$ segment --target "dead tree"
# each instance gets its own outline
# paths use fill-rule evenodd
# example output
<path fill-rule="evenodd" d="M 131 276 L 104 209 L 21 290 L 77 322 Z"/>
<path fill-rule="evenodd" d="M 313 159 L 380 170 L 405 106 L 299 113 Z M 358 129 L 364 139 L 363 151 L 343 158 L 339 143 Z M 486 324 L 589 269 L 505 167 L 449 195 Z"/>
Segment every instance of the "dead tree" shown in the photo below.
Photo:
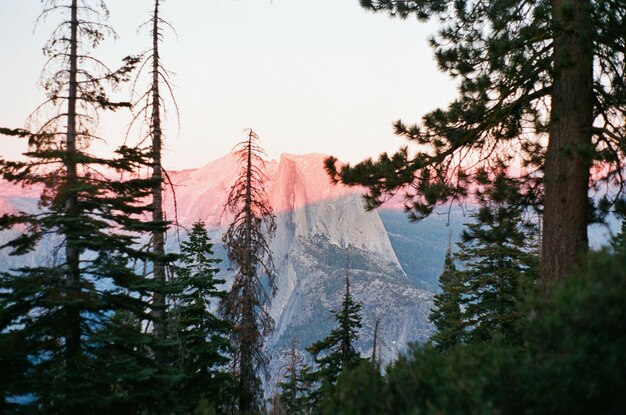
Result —
<path fill-rule="evenodd" d="M 43 50 L 47 58 L 42 77 L 42 85 L 47 98 L 35 111 L 27 124 L 28 131 L 0 128 L 0 133 L 28 138 L 28 150 L 23 161 L 0 161 L 0 176 L 18 186 L 40 186 L 42 192 L 37 211 L 0 215 L 0 230 L 16 227 L 17 237 L 1 246 L 14 255 L 29 253 L 45 240 L 54 244 L 52 257 L 37 267 L 26 266 L 0 274 L 0 372 L 4 377 L 0 396 L 30 396 L 17 412 L 80 414 L 112 413 L 123 405 L 127 412 L 139 413 L 148 406 L 161 406 L 168 389 L 156 389 L 161 377 L 156 366 L 137 352 L 150 340 L 129 321 L 143 318 L 147 305 L 142 299 L 146 293 L 143 277 L 136 274 L 132 261 L 143 257 L 136 244 L 148 227 L 141 219 L 147 208 L 143 202 L 149 194 L 149 182 L 132 178 L 144 160 L 140 153 L 128 147 L 118 148 L 113 158 L 96 155 L 90 143 L 104 138 L 97 135 L 98 119 L 102 111 L 130 107 L 129 103 L 113 101 L 108 93 L 128 79 L 137 62 L 136 58 L 128 57 L 121 68 L 113 71 L 91 53 L 107 37 L 116 35 L 106 24 L 108 12 L 104 1 L 46 0 L 41 19 L 58 16 L 59 22 Z M 141 380 L 151 387 L 139 392 L 136 379 L 129 375 L 140 370 L 148 375 Z M 7 361 L 18 363 L 8 368 L 3 363 Z"/>
<path fill-rule="evenodd" d="M 175 108 L 178 118 L 178 108 L 172 92 L 172 88 L 169 79 L 169 73 L 162 65 L 159 45 L 163 39 L 162 26 L 172 26 L 160 17 L 160 0 L 154 0 L 154 7 L 151 17 L 143 26 L 149 26 L 152 45 L 150 49 L 142 54 L 143 60 L 133 88 L 134 94 L 138 80 L 143 79 L 142 75 L 146 69 L 149 75 L 149 83 L 145 91 L 137 96 L 133 101 L 134 116 L 129 131 L 139 124 L 140 147 L 148 140 L 148 146 L 144 150 L 148 156 L 150 175 L 152 185 L 151 194 L 152 200 L 151 207 L 153 227 L 151 233 L 150 252 L 152 259 L 152 274 L 155 284 L 155 289 L 152 299 L 152 317 L 154 324 L 154 333 L 158 340 L 165 340 L 168 332 L 166 326 L 166 297 L 164 289 L 168 267 L 174 258 L 166 254 L 165 245 L 167 231 L 170 224 L 167 220 L 163 209 L 164 195 L 163 195 L 167 174 L 162 165 L 162 155 L 164 132 L 162 124 L 166 112 L 166 98 L 170 98 L 167 102 Z"/>
<path fill-rule="evenodd" d="M 267 179 L 264 173 L 263 149 L 258 145 L 258 135 L 249 129 L 247 139 L 236 146 L 236 151 L 241 167 L 240 172 L 230 191 L 225 209 L 235 215 L 223 238 L 228 256 L 236 271 L 231 290 L 222 303 L 221 307 L 226 318 L 230 320 L 233 326 L 233 360 L 234 370 L 238 377 L 238 386 L 237 390 L 239 414 L 255 414 L 261 412 L 262 389 L 259 372 L 266 370 L 268 363 L 268 358 L 263 349 L 264 338 L 273 330 L 274 322 L 267 310 L 269 303 L 275 292 L 274 269 L 269 243 L 276 229 L 275 218 L 267 197 L 264 185 Z"/>

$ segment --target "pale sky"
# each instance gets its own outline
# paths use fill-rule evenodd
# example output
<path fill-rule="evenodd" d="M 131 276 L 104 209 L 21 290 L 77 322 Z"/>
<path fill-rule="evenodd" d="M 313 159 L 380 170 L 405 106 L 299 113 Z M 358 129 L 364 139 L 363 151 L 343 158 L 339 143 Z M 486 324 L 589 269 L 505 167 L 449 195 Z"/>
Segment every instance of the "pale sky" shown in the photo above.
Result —
<path fill-rule="evenodd" d="M 172 110 L 166 126 L 165 167 L 172 169 L 199 167 L 229 152 L 244 136 L 243 129 L 250 127 L 257 131 L 270 158 L 278 158 L 281 153 L 301 154 L 315 152 L 335 155 L 342 160 L 355 162 L 383 151 L 393 151 L 405 142 L 392 134 L 392 122 L 399 118 L 411 123 L 438 106 L 445 106 L 455 94 L 453 81 L 437 70 L 427 41 L 437 24 L 422 24 L 413 19 L 402 21 L 361 9 L 358 0 L 165 0 L 161 16 L 173 24 L 177 34 L 167 30 L 161 53 L 164 65 L 174 73 L 175 94 L 181 112 L 181 127 L 179 133 Z M 56 20 L 52 17 L 35 28 L 34 23 L 42 8 L 40 0 L 0 0 L 0 127 L 22 127 L 27 116 L 44 99 L 38 81 L 44 60 L 41 49 Z M 117 40 L 109 40 L 93 53 L 113 67 L 122 57 L 145 50 L 151 44 L 147 32 L 137 32 L 138 25 L 148 19 L 152 0 L 107 0 L 111 14 L 109 22 L 119 35 Z M 103 118 L 101 126 L 110 148 L 121 143 L 130 116 L 127 112 Z M 15 140 L 1 137 L 0 156 L 16 158 L 25 148 Z M 121 97 L 126 99 L 128 95 L 124 90 Z"/>

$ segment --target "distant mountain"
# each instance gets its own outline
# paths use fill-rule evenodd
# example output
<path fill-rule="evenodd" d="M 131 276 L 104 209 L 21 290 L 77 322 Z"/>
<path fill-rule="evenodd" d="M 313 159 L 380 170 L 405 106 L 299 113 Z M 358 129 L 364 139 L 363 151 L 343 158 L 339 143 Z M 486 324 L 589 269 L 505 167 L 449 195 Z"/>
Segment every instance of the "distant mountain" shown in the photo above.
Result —
<path fill-rule="evenodd" d="M 371 353 L 374 324 L 380 320 L 381 357 L 386 361 L 392 359 L 410 342 L 427 340 L 432 330 L 428 317 L 449 239 L 457 241 L 464 222 L 470 221 L 460 207 L 440 212 L 418 223 L 410 223 L 401 209 L 389 208 L 366 212 L 358 189 L 331 184 L 323 169 L 324 154 L 297 155 L 284 154 L 277 160 L 266 161 L 264 171 L 268 178 L 267 190 L 276 215 L 278 229 L 271 245 L 277 270 L 278 291 L 271 307 L 271 314 L 276 321 L 276 329 L 267 345 L 272 356 L 279 357 L 294 337 L 300 350 L 326 335 L 334 325 L 329 310 L 339 308 L 345 273 L 350 273 L 354 298 L 363 303 L 363 327 L 357 347 L 367 356 Z M 205 221 L 216 244 L 217 255 L 225 259 L 220 237 L 232 217 L 224 210 L 227 194 L 238 173 L 237 157 L 229 154 L 199 169 L 170 172 L 172 183 L 165 202 L 168 218 L 188 227 L 199 218 Z M 36 210 L 39 193 L 38 189 L 23 189 L 0 181 L 0 213 Z M 54 262 L 54 242 L 47 239 L 37 251 L 24 257 L 8 257 L 6 251 L 0 252 L 0 269 Z M 592 228 L 591 239 L 596 246 L 607 240 L 602 228 Z M 179 232 L 172 232 L 168 239 L 169 250 L 177 250 Z M 0 243 L 6 241 L 20 230 L 0 232 Z M 228 279 L 231 272 L 224 261 L 221 273 Z M 273 366 L 281 365 L 280 358 L 275 358 Z"/>
<path fill-rule="evenodd" d="M 275 333 L 267 344 L 273 355 L 277 355 L 290 344 L 292 338 L 296 338 L 298 346 L 302 349 L 327 334 L 333 326 L 329 311 L 338 307 L 343 287 L 343 280 L 348 264 L 355 299 L 364 303 L 363 313 L 364 325 L 358 347 L 366 354 L 371 353 L 374 324 L 379 319 L 382 341 L 381 357 L 391 359 L 410 341 L 424 341 L 430 335 L 431 327 L 427 317 L 432 303 L 432 291 L 418 288 L 406 274 L 397 256 L 379 212 L 366 212 L 358 190 L 332 185 L 323 169 L 324 154 L 311 154 L 302 156 L 285 154 L 277 161 L 266 161 L 265 173 L 268 177 L 267 190 L 277 218 L 277 233 L 271 244 L 277 269 L 278 290 L 270 311 L 277 323 Z M 234 155 L 227 155 L 199 169 L 172 173 L 178 209 L 178 220 L 185 226 L 200 218 L 211 228 L 216 242 L 229 221 L 229 215 L 223 209 L 227 193 L 237 174 L 237 163 Z M 167 208 L 171 219 L 174 206 L 170 197 Z"/>
<path fill-rule="evenodd" d="M 432 330 L 427 318 L 432 302 L 432 294 L 425 283 L 420 288 L 409 278 L 397 256 L 379 212 L 365 212 L 358 190 L 331 184 L 323 169 L 323 154 L 282 155 L 279 161 L 266 161 L 264 172 L 268 177 L 267 190 L 277 218 L 277 233 L 271 244 L 277 269 L 278 290 L 270 310 L 276 322 L 276 331 L 267 343 L 271 353 L 276 356 L 295 338 L 302 349 L 327 334 L 333 326 L 329 310 L 337 308 L 341 298 L 345 273 L 350 273 L 354 298 L 363 303 L 363 328 L 358 346 L 366 354 L 371 353 L 374 324 L 380 319 L 382 358 L 388 361 L 411 341 L 425 341 Z M 187 228 L 198 219 L 204 220 L 217 244 L 231 217 L 224 209 L 227 194 L 238 173 L 237 157 L 229 154 L 201 168 L 170 173 L 172 186 L 166 197 L 166 211 L 170 220 L 176 220 Z M 0 209 L 4 212 L 36 209 L 38 189 L 27 190 L 0 183 Z M 49 241 L 29 257 L 8 257 L 5 252 L 0 253 L 2 268 L 53 262 L 53 244 Z M 176 250 L 177 236 L 174 232 L 168 238 L 169 249 Z M 408 251 L 401 253 L 409 265 L 418 262 Z M 17 230 L 0 233 L 0 240 L 8 240 Z M 432 269 L 437 267 L 432 248 L 429 252 Z M 218 245 L 217 254 L 225 259 L 224 249 Z M 228 278 L 228 266 L 224 261 L 222 273 Z M 432 270 L 424 273 L 432 281 Z"/>

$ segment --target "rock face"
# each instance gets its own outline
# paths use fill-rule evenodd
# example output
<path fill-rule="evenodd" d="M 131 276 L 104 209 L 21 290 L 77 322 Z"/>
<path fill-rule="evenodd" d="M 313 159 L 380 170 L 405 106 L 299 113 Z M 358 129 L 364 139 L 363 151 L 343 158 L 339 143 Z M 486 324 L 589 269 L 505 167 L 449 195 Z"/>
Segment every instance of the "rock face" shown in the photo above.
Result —
<path fill-rule="evenodd" d="M 276 330 L 267 343 L 271 356 L 280 356 L 294 337 L 300 350 L 327 335 L 335 324 L 329 311 L 338 308 L 342 297 L 345 273 L 350 274 L 353 297 L 363 304 L 363 327 L 357 347 L 366 357 L 371 353 L 375 321 L 380 320 L 379 354 L 384 361 L 390 360 L 411 341 L 425 341 L 431 331 L 428 315 L 432 302 L 432 293 L 428 290 L 418 289 L 403 270 L 378 211 L 366 212 L 358 190 L 332 185 L 323 169 L 323 154 L 284 155 L 277 161 L 267 161 L 264 170 L 268 178 L 267 191 L 276 215 L 277 232 L 271 244 L 277 271 L 278 290 L 271 307 L 271 314 L 276 322 Z M 236 155 L 230 154 L 198 169 L 170 173 L 172 185 L 165 200 L 168 218 L 188 227 L 198 219 L 205 220 L 217 245 L 232 216 L 222 208 L 239 169 Z M 0 182 L 0 213 L 35 209 L 38 191 L 26 191 Z M 50 260 L 45 254 L 53 249 L 49 243 L 27 258 L 11 258 L 9 263 L 5 252 L 0 252 L 0 269 Z M 168 242 L 171 250 L 176 250 L 177 238 L 171 234 Z M 0 240 L 6 240 L 11 232 L 0 233 Z M 228 278 L 229 272 L 224 261 L 222 273 Z M 224 258 L 224 250 L 217 246 L 216 253 Z M 275 358 L 273 366 L 280 365 L 280 360 Z"/>
<path fill-rule="evenodd" d="M 427 317 L 431 304 L 431 293 L 416 289 L 410 282 L 397 259 L 378 212 L 366 212 L 359 193 L 339 186 L 332 186 L 322 169 L 323 154 L 303 156 L 283 155 L 272 179 L 271 199 L 276 211 L 278 230 L 272 245 L 278 272 L 278 291 L 272 306 L 272 315 L 277 323 L 277 330 L 269 343 L 270 349 L 277 351 L 288 347 L 293 337 L 301 349 L 328 334 L 334 324 L 329 311 L 338 307 L 342 297 L 345 274 L 349 273 L 354 298 L 363 304 L 363 328 L 358 346 L 366 356 L 371 352 L 375 321 L 380 320 L 380 357 L 390 359 L 410 341 L 424 341 L 431 332 Z"/>
<path fill-rule="evenodd" d="M 337 309 L 341 300 L 346 272 L 350 275 L 354 298 L 363 303 L 363 328 L 358 346 L 365 355 L 371 353 L 375 321 L 380 320 L 380 357 L 388 361 L 410 342 L 426 340 L 431 331 L 428 315 L 432 302 L 432 292 L 417 289 L 407 276 L 397 258 L 384 225 L 378 212 L 366 212 L 358 190 L 332 185 L 323 169 L 323 154 L 303 155 L 282 155 L 279 161 L 267 161 L 265 167 L 268 194 L 276 215 L 277 231 L 271 245 L 277 270 L 277 292 L 271 307 L 271 314 L 276 322 L 276 330 L 268 342 L 270 353 L 277 357 L 295 338 L 298 347 L 302 349 L 329 333 L 334 324 L 329 310 Z M 223 210 L 227 193 L 238 172 L 236 156 L 228 155 L 200 169 L 178 172 L 172 175 L 177 199 L 178 221 L 187 226 L 201 218 L 211 228 L 216 242 L 229 222 L 229 214 Z M 171 219 L 174 208 L 171 197 L 168 209 Z"/>

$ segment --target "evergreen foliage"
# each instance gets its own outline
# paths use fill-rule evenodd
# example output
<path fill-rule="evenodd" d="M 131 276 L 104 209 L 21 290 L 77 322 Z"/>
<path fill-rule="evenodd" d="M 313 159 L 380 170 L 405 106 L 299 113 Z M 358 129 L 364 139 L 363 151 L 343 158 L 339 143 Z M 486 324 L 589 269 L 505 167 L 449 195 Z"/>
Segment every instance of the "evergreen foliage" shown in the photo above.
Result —
<path fill-rule="evenodd" d="M 461 309 L 463 289 L 463 285 L 461 279 L 461 273 L 457 269 L 454 262 L 454 258 L 451 251 L 451 247 L 449 247 L 446 253 L 443 272 L 439 278 L 441 288 L 441 292 L 433 296 L 433 308 L 430 314 L 429 318 L 436 328 L 436 332 L 431 339 L 436 345 L 438 349 L 445 350 L 461 343 L 464 332 L 463 318 Z"/>
<path fill-rule="evenodd" d="M 519 174 L 527 194 L 519 203 L 544 206 L 542 277 L 545 289 L 575 268 L 576 260 L 588 249 L 587 228 L 589 217 L 588 189 L 591 182 L 598 186 L 616 181 L 623 184 L 626 107 L 626 24 L 622 0 L 596 1 L 588 0 L 518 1 L 500 0 L 487 2 L 447 0 L 360 0 L 364 8 L 402 18 L 414 16 L 421 21 L 439 18 L 441 29 L 430 40 L 439 68 L 458 80 L 458 97 L 446 108 L 437 109 L 425 115 L 419 125 L 407 125 L 399 120 L 395 125 L 396 133 L 421 147 L 414 156 L 405 146 L 393 155 L 383 154 L 376 161 L 368 159 L 354 166 L 348 164 L 338 167 L 333 156 L 326 160 L 326 168 L 334 179 L 348 185 L 367 186 L 366 202 L 370 208 L 378 206 L 397 190 L 406 191 L 405 203 L 411 218 L 418 219 L 429 215 L 437 205 L 466 198 L 480 166 L 488 170 L 503 162 L 507 166 L 520 159 L 522 165 Z M 597 205 L 602 213 L 626 206 L 621 185 L 617 194 L 609 192 Z M 595 163 L 598 173 L 591 177 L 589 168 Z"/>
<path fill-rule="evenodd" d="M 336 384 L 340 374 L 355 367 L 363 360 L 360 354 L 354 349 L 354 343 L 359 337 L 358 331 L 362 326 L 360 313 L 361 309 L 361 304 L 353 300 L 350 290 L 349 276 L 346 274 L 344 294 L 340 309 L 332 312 L 337 325 L 327 337 L 314 343 L 306 349 L 312 355 L 317 368 L 310 375 L 310 380 L 319 388 L 312 392 L 311 400 L 314 407 L 317 405 L 322 395 L 331 393 L 332 387 Z"/>
<path fill-rule="evenodd" d="M 95 333 L 93 337 L 99 341 L 98 346 L 92 350 L 97 364 L 90 375 L 95 377 L 84 384 L 84 393 L 91 399 L 90 406 L 97 408 L 96 413 L 109 414 L 170 414 L 185 413 L 186 403 L 180 400 L 176 390 L 182 376 L 177 368 L 165 366 L 156 362 L 153 355 L 153 350 L 161 345 L 152 335 L 146 334 L 144 324 L 149 315 L 145 314 L 132 313 L 122 309 L 114 312 L 111 323 Z"/>
<path fill-rule="evenodd" d="M 533 292 L 538 271 L 533 234 L 522 219 L 526 206 L 545 207 L 544 280 L 565 276 L 586 246 L 587 195 L 591 166 L 600 165 L 593 184 L 622 182 L 626 113 L 626 19 L 622 0 L 562 0 L 542 1 L 360 0 L 365 8 L 423 20 L 439 15 L 444 27 L 432 42 L 440 68 L 460 80 L 459 98 L 448 107 L 425 115 L 422 127 L 396 123 L 397 133 L 431 149 L 410 157 L 408 149 L 337 170 L 334 157 L 327 160 L 326 169 L 337 181 L 369 187 L 368 207 L 378 206 L 389 192 L 409 188 L 406 203 L 413 220 L 429 215 L 438 204 L 464 198 L 474 188 L 481 206 L 464 232 L 457 255 L 448 249 L 431 319 L 438 330 L 431 345 L 415 345 L 382 372 L 376 360 L 378 322 L 371 363 L 354 349 L 361 325 L 361 305 L 352 298 L 348 274 L 340 309 L 331 312 L 337 325 L 328 336 L 308 347 L 317 368 L 304 365 L 293 345 L 274 413 L 411 414 L 557 414 L 622 413 L 626 404 L 626 326 L 626 221 L 612 243 L 612 252 L 590 254 L 579 272 L 551 288 L 550 298 Z M 161 164 L 163 100 L 160 87 L 170 88 L 158 54 L 161 36 L 160 0 L 155 0 L 151 21 L 153 45 L 144 62 L 151 70 L 151 88 L 135 102 L 135 116 L 149 120 L 149 150 L 120 147 L 110 159 L 90 153 L 101 111 L 130 107 L 130 103 L 112 101 L 109 92 L 126 81 L 141 59 L 128 57 L 121 68 L 112 72 L 91 54 L 91 49 L 113 33 L 106 25 L 107 10 L 104 0 L 46 0 L 42 17 L 61 12 L 62 20 L 44 49 L 47 101 L 33 114 L 26 129 L 0 128 L 0 133 L 28 139 L 27 161 L 0 161 L 0 177 L 15 184 L 42 188 L 38 212 L 0 215 L 0 232 L 11 228 L 19 234 L 0 247 L 17 256 L 32 252 L 43 240 L 56 246 L 48 262 L 0 273 L 0 412 L 20 414 L 169 414 L 264 413 L 261 377 L 269 364 L 263 346 L 274 325 L 267 309 L 276 289 L 269 241 L 277 229 L 264 186 L 263 152 L 252 129 L 237 148 L 241 169 L 224 207 L 234 218 L 222 239 L 235 272 L 231 291 L 222 291 L 213 247 L 203 222 L 195 222 L 179 255 L 165 253 L 165 237 L 169 224 L 163 212 L 163 190 L 166 174 Z M 598 202 L 600 214 L 626 207 L 621 188 Z M 502 173 L 519 156 L 524 169 L 516 181 Z M 153 278 L 137 273 L 137 263 L 153 263 Z M 166 283 L 166 269 L 176 261 L 176 280 Z M 142 180 L 138 171 L 149 166 L 151 177 Z M 139 243 L 151 237 L 147 252 Z"/>
<path fill-rule="evenodd" d="M 341 373 L 331 394 L 324 395 L 321 400 L 319 413 L 331 415 L 337 414 L 348 415 L 370 415 L 387 414 L 391 413 L 388 406 L 387 395 L 388 391 L 386 386 L 385 379 L 381 373 L 380 366 L 367 360 L 363 360 L 354 368 Z"/>
<path fill-rule="evenodd" d="M 113 102 L 106 93 L 127 79 L 138 60 L 129 56 L 119 70 L 111 71 L 90 53 L 111 32 L 105 21 L 108 11 L 103 1 L 93 5 L 75 0 L 47 2 L 42 18 L 55 13 L 61 14 L 61 22 L 44 48 L 48 60 L 44 72 L 50 75 L 42 81 L 48 100 L 30 117 L 29 131 L 4 129 L 2 133 L 29 138 L 28 160 L 21 162 L 0 161 L 0 172 L 5 180 L 25 186 L 40 186 L 42 190 L 38 213 L 4 214 L 0 219 L 0 229 L 15 228 L 22 234 L 4 245 L 14 256 L 31 252 L 43 238 L 57 246 L 49 263 L 3 273 L 0 277 L 0 338 L 1 372 L 11 374 L 3 384 L 2 395 L 5 407 L 12 406 L 16 412 L 33 411 L 48 413 L 110 413 L 116 409 L 128 414 L 137 408 L 157 407 L 171 398 L 170 388 L 176 379 L 166 370 L 162 370 L 143 352 L 144 346 L 153 344 L 151 336 L 141 331 L 137 322 L 148 318 L 145 311 L 149 304 L 144 300 L 153 287 L 133 270 L 134 260 L 146 260 L 146 254 L 138 250 L 138 241 L 144 232 L 162 228 L 162 224 L 143 222 L 141 217 L 149 208 L 144 202 L 150 191 L 151 181 L 134 178 L 134 173 L 146 160 L 140 152 L 127 147 L 118 149 L 114 158 L 106 159 L 89 153 L 89 145 L 95 138 L 95 122 L 100 111 L 129 107 L 128 103 Z"/>
<path fill-rule="evenodd" d="M 490 183 L 486 183 L 487 189 L 482 193 L 479 210 L 473 216 L 477 222 L 466 224 L 456 257 L 465 267 L 459 274 L 463 286 L 461 295 L 463 308 L 462 318 L 466 333 L 465 337 L 467 341 L 484 341 L 499 335 L 510 342 L 522 342 L 518 330 L 518 322 L 522 316 L 520 306 L 523 293 L 531 288 L 537 274 L 538 261 L 531 245 L 533 238 L 531 225 L 524 226 L 522 215 L 523 211 L 515 202 L 520 197 L 514 184 L 503 175 L 499 175 Z"/>
<path fill-rule="evenodd" d="M 150 192 L 151 200 L 151 221 L 162 226 L 152 229 L 149 248 L 151 255 L 152 268 L 151 273 L 155 283 L 155 289 L 152 297 L 152 312 L 155 336 L 164 344 L 167 336 L 167 299 L 166 282 L 168 270 L 176 259 L 175 255 L 166 252 L 165 245 L 167 230 L 170 224 L 166 219 L 163 207 L 165 179 L 168 175 L 162 165 L 162 152 L 165 133 L 162 124 L 165 114 L 165 103 L 163 89 L 169 92 L 174 106 L 177 110 L 176 101 L 173 97 L 168 71 L 163 66 L 160 51 L 160 45 L 163 40 L 163 32 L 162 27 L 165 25 L 172 26 L 160 17 L 161 0 L 154 0 L 154 6 L 149 21 L 143 24 L 149 26 L 152 46 L 149 51 L 140 54 L 139 72 L 133 84 L 135 87 L 142 77 L 142 73 L 148 68 L 150 81 L 147 91 L 137 94 L 133 87 L 132 119 L 129 132 L 140 123 L 139 133 L 140 139 L 138 146 L 145 154 L 147 165 L 149 169 L 152 188 Z M 156 353 L 160 359 L 165 351 L 157 348 Z M 149 139 L 149 145 L 142 149 L 145 139 Z M 143 130 L 144 126 L 148 130 L 147 137 Z"/>
<path fill-rule="evenodd" d="M 613 250 L 617 253 L 618 252 L 626 252 L 626 219 L 622 219 L 621 225 L 620 232 L 612 238 L 611 242 L 611 246 Z"/>
<path fill-rule="evenodd" d="M 626 256 L 622 253 L 612 254 L 601 252 L 590 255 L 587 267 L 555 287 L 550 298 L 534 293 L 526 296 L 526 323 L 522 325 L 524 343 L 522 347 L 494 338 L 485 342 L 457 345 L 443 353 L 430 345 L 414 345 L 411 352 L 401 356 L 387 367 L 383 377 L 374 371 L 356 370 L 342 374 L 334 394 L 327 395 L 328 413 L 451 414 L 526 414 L 535 413 L 561 415 L 599 413 L 621 413 L 626 403 L 623 390 L 626 385 L 626 358 L 623 351 L 626 346 L 626 333 L 623 316 L 626 312 Z M 366 397 L 367 405 L 352 397 Z"/>
<path fill-rule="evenodd" d="M 311 391 L 310 372 L 310 367 L 304 363 L 302 356 L 299 355 L 296 349 L 295 339 L 293 338 L 289 354 L 289 361 L 287 365 L 284 369 L 283 379 L 278 384 L 280 391 L 278 398 L 272 405 L 272 413 L 293 415 L 308 414 L 309 403 L 308 399 Z"/>
<path fill-rule="evenodd" d="M 623 251 L 613 254 L 603 251 L 589 255 L 586 266 L 556 292 L 552 301 L 540 298 L 532 302 L 530 326 L 526 340 L 531 347 L 531 356 L 526 361 L 522 381 L 528 386 L 528 393 L 525 397 L 538 413 L 558 414 L 621 413 L 626 404 L 626 397 L 622 392 L 626 386 L 626 357 L 623 352 L 626 347 L 626 332 L 623 317 L 626 313 L 626 255 Z"/>
<path fill-rule="evenodd" d="M 273 328 L 274 323 L 266 308 L 275 292 L 274 271 L 269 242 L 276 229 L 275 219 L 264 187 L 266 177 L 263 171 L 262 149 L 258 144 L 258 135 L 249 129 L 247 139 L 238 145 L 235 153 L 239 158 L 241 168 L 240 173 L 230 190 L 226 207 L 235 216 L 222 238 L 229 258 L 236 272 L 231 289 L 223 300 L 221 305 L 224 315 L 232 324 L 233 365 L 238 381 L 236 392 L 238 399 L 238 409 L 240 414 L 256 414 L 261 412 L 262 402 L 262 387 L 259 373 L 267 369 L 268 359 L 263 350 L 264 339 Z"/>
<path fill-rule="evenodd" d="M 196 407 L 203 399 L 217 408 L 224 408 L 229 404 L 228 400 L 230 396 L 233 380 L 227 370 L 230 352 L 230 324 L 213 313 L 210 309 L 216 309 L 219 301 L 227 294 L 218 287 L 226 281 L 215 277 L 219 269 L 215 267 L 221 260 L 213 258 L 213 246 L 202 221 L 197 221 L 188 233 L 189 240 L 181 243 L 180 264 L 177 268 L 172 299 L 174 306 L 172 312 L 172 325 L 178 345 L 176 364 L 181 370 L 184 377 L 180 386 L 179 399 L 190 410 Z"/>
<path fill-rule="evenodd" d="M 534 249 L 534 226 L 522 220 L 523 210 L 516 202 L 520 196 L 515 183 L 502 174 L 492 180 L 485 176 L 481 180 L 483 188 L 478 190 L 480 201 L 479 210 L 472 215 L 476 222 L 466 224 L 459 247 L 459 251 L 453 256 L 449 247 L 440 281 L 442 292 L 434 296 L 434 308 L 429 317 L 438 330 L 431 339 L 439 350 L 446 350 L 458 344 L 470 342 L 482 342 L 498 336 L 508 342 L 520 343 L 519 322 L 523 316 L 520 305 L 525 293 L 531 290 L 537 277 L 538 259 Z M 456 270 L 455 259 L 463 264 L 463 270 Z"/>

